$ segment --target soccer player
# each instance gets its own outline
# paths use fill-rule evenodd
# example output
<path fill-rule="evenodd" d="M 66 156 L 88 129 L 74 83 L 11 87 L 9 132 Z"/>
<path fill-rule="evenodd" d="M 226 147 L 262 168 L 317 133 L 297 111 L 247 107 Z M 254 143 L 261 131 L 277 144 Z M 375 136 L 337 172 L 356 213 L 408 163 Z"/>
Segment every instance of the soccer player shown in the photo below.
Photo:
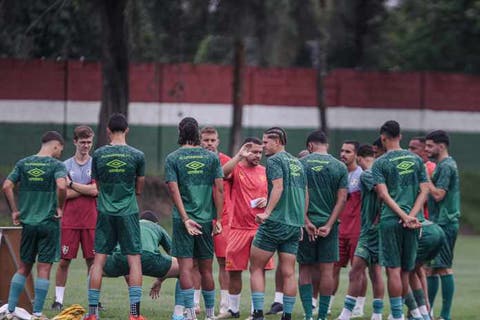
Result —
<path fill-rule="evenodd" d="M 384 123 L 380 129 L 382 143 L 388 152 L 375 161 L 372 167 L 373 178 L 378 198 L 382 201 L 379 231 L 379 253 L 380 263 L 386 268 L 391 310 L 393 320 L 403 319 L 402 306 L 402 297 L 408 293 L 408 273 L 414 269 L 418 243 L 418 228 L 421 226 L 416 216 L 422 209 L 428 190 L 428 186 L 425 167 L 421 158 L 406 150 L 401 149 L 400 144 L 401 137 L 400 126 L 396 121 L 391 120 Z"/>
<path fill-rule="evenodd" d="M 450 143 L 449 138 L 446 132 L 442 130 L 437 130 L 430 133 L 426 136 L 426 151 L 429 158 L 434 159 L 437 165 L 432 177 L 431 183 L 429 183 L 429 197 L 428 204 L 431 220 L 439 225 L 445 233 L 446 239 L 439 253 L 433 260 L 430 266 L 432 269 L 433 273 L 428 279 L 428 286 L 430 305 L 433 307 L 434 300 L 439 286 L 439 275 L 442 283 L 442 306 L 440 318 L 446 320 L 451 320 L 451 309 L 455 287 L 452 265 L 453 261 L 454 249 L 459 226 L 460 208 L 460 193 L 458 169 L 455 161 L 449 154 L 448 150 Z"/>
<path fill-rule="evenodd" d="M 386 152 L 385 148 L 382 143 L 381 138 L 379 137 L 372 143 L 372 147 L 374 152 L 374 156 L 375 158 L 379 158 L 381 156 Z"/>
<path fill-rule="evenodd" d="M 373 312 L 371 320 L 382 320 L 384 288 L 381 266 L 378 263 L 378 221 L 380 204 L 375 193 L 371 168 L 375 159 L 373 148 L 368 145 L 361 145 L 358 150 L 357 157 L 359 166 L 364 170 L 360 177 L 361 201 L 361 232 L 352 263 L 352 267 L 349 274 L 349 285 L 342 312 L 338 319 L 343 320 L 350 319 L 358 296 L 362 293 L 362 277 L 364 277 L 366 268 L 368 267 L 373 291 Z"/>
<path fill-rule="evenodd" d="M 435 162 L 430 161 L 428 157 L 427 153 L 425 149 L 425 143 L 426 141 L 424 137 L 414 137 L 409 141 L 408 150 L 416 154 L 421 157 L 426 167 L 427 171 L 429 177 L 431 177 L 436 166 Z"/>
<path fill-rule="evenodd" d="M 334 288 L 333 275 L 334 263 L 339 260 L 338 243 L 338 216 L 343 209 L 347 200 L 348 182 L 348 173 L 345 164 L 328 154 L 328 144 L 326 135 L 322 131 L 318 130 L 311 133 L 305 141 L 310 154 L 301 159 L 307 178 L 308 186 L 308 211 L 305 217 L 304 237 L 300 242 L 297 257 L 299 265 L 299 288 L 301 300 L 305 311 L 305 319 L 309 320 L 313 318 L 312 305 L 312 295 L 314 291 L 313 278 L 318 282 L 320 295 L 319 304 L 318 319 L 326 320 L 330 299 Z"/>
<path fill-rule="evenodd" d="M 231 183 L 228 179 L 224 179 L 224 199 L 222 217 L 222 233 L 218 234 L 214 237 L 214 248 L 219 266 L 219 282 L 221 295 L 219 313 L 226 313 L 228 310 L 228 304 L 229 274 L 225 269 L 227 239 L 229 239 L 229 234 L 232 207 L 230 195 L 231 193 Z M 203 127 L 200 132 L 202 147 L 217 154 L 222 166 L 226 164 L 231 158 L 223 153 L 218 151 L 218 148 L 220 141 L 217 130 L 212 127 Z"/>
<path fill-rule="evenodd" d="M 129 131 L 127 120 L 124 115 L 116 113 L 111 116 L 108 122 L 107 133 L 111 143 L 98 149 L 94 153 L 92 159 L 92 177 L 97 183 L 99 190 L 99 194 L 97 202 L 98 215 L 95 233 L 95 255 L 89 278 L 88 300 L 89 308 L 87 320 L 99 319 L 98 306 L 102 281 L 103 268 L 106 262 L 108 254 L 112 254 L 115 247 L 119 244 L 122 254 L 126 255 L 129 267 L 129 281 L 130 319 L 144 319 L 140 314 L 140 304 L 142 293 L 141 244 L 139 218 L 139 209 L 136 196 L 141 194 L 144 184 L 145 160 L 144 153 L 126 144 L 126 137 Z"/>
<path fill-rule="evenodd" d="M 334 270 L 334 289 L 331 301 L 332 304 L 335 293 L 338 289 L 340 277 L 340 270 L 348 265 L 348 262 L 352 263 L 360 232 L 361 220 L 361 203 L 360 180 L 360 176 L 363 170 L 357 163 L 357 153 L 359 145 L 359 141 L 348 140 L 343 143 L 341 148 L 340 157 L 341 161 L 346 164 L 348 171 L 348 195 L 347 202 L 343 210 L 340 214 L 339 239 L 339 261 L 335 263 Z M 357 297 L 356 304 L 352 317 L 362 317 L 364 313 L 364 307 L 367 284 L 366 275 L 360 278 L 361 288 L 361 294 Z"/>
<path fill-rule="evenodd" d="M 96 199 L 98 192 L 95 181 L 91 177 L 91 169 L 92 159 L 89 153 L 93 145 L 94 132 L 89 126 L 79 126 L 74 129 L 73 137 L 73 141 L 75 148 L 75 155 L 64 162 L 68 172 L 67 181 L 67 198 L 64 209 L 64 213 L 61 223 L 61 259 L 56 272 L 56 277 L 55 300 L 51 307 L 54 310 L 59 311 L 63 308 L 64 292 L 71 260 L 76 258 L 79 247 L 82 246 L 83 256 L 87 266 L 87 276 L 93 263 L 94 253 L 94 247 L 95 227 L 97 218 Z"/>
<path fill-rule="evenodd" d="M 239 310 L 242 285 L 242 271 L 247 270 L 250 254 L 251 245 L 259 225 L 255 220 L 256 214 L 263 212 L 267 202 L 267 183 L 265 167 L 260 164 L 263 148 L 262 141 L 256 138 L 247 138 L 238 153 L 229 161 L 223 166 L 224 174 L 232 182 L 232 216 L 230 233 L 226 253 L 226 268 L 229 273 L 229 299 L 228 312 L 220 313 L 217 318 L 221 319 L 228 318 L 240 318 Z M 273 260 L 271 260 L 264 269 L 269 270 L 273 268 Z"/>
<path fill-rule="evenodd" d="M 64 164 L 55 158 L 60 158 L 64 145 L 64 140 L 58 132 L 50 131 L 43 135 L 41 141 L 42 145 L 38 153 L 18 161 L 13 170 L 3 183 L 3 191 L 12 215 L 13 225 L 22 225 L 19 268 L 11 280 L 8 301 L 8 312 L 3 319 L 17 319 L 14 312 L 20 296 L 24 289 L 26 279 L 30 275 L 33 265 L 37 259 L 37 278 L 35 282 L 35 297 L 33 303 L 33 319 L 47 319 L 42 314 L 43 305 L 48 291 L 50 273 L 53 262 L 59 261 L 60 229 L 59 220 L 63 214 L 63 208 L 66 196 L 66 180 L 67 172 Z M 17 205 L 14 193 L 14 188 L 18 183 L 19 189 L 19 208 Z"/>
<path fill-rule="evenodd" d="M 180 284 L 188 319 L 196 319 L 194 306 L 193 271 L 193 262 L 195 258 L 198 262 L 198 267 L 201 274 L 201 286 L 206 308 L 207 319 L 214 319 L 215 292 L 212 271 L 213 247 L 213 234 L 221 233 L 222 229 L 223 195 L 223 173 L 218 156 L 200 146 L 198 123 L 194 118 L 186 117 L 179 124 L 179 137 L 178 142 L 181 147 L 167 156 L 165 166 L 165 178 L 174 204 L 173 217 L 173 232 L 172 255 L 178 259 L 180 274 Z M 175 312 L 172 319 L 183 319 L 183 312 Z M 213 225 L 214 218 L 218 219 Z"/>
<path fill-rule="evenodd" d="M 304 224 L 304 220 L 306 200 L 306 178 L 302 165 L 299 160 L 285 151 L 285 146 L 287 142 L 286 132 L 280 127 L 272 127 L 264 132 L 263 141 L 265 154 L 268 158 L 266 168 L 268 187 L 268 203 L 263 213 L 256 214 L 256 221 L 261 224 L 253 240 L 250 257 L 250 280 L 252 293 L 253 313 L 253 320 L 264 320 L 263 308 L 264 302 L 265 280 L 264 270 L 274 253 L 278 250 L 279 264 L 283 278 L 283 320 L 291 319 L 296 296 L 297 286 L 295 278 L 295 262 L 299 241 L 301 237 L 301 228 Z"/>

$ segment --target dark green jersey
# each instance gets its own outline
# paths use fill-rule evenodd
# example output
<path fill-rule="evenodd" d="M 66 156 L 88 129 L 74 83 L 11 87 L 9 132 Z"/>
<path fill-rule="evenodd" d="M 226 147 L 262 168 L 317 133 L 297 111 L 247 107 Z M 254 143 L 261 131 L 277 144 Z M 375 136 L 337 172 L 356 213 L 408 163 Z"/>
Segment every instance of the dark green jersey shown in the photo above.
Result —
<path fill-rule="evenodd" d="M 127 145 L 106 145 L 96 150 L 92 157 L 92 178 L 95 179 L 99 187 L 99 193 L 97 201 L 98 211 L 110 215 L 122 216 L 137 213 L 139 212 L 135 191 L 136 183 L 136 178 L 144 176 L 145 172 L 145 158 L 143 152 Z"/>
<path fill-rule="evenodd" d="M 376 229 L 376 221 L 380 211 L 380 203 L 378 199 L 374 188 L 375 186 L 374 182 L 373 175 L 370 169 L 362 172 L 360 177 L 361 203 L 361 235 L 369 233 L 372 230 Z"/>
<path fill-rule="evenodd" d="M 322 226 L 328 221 L 337 201 L 337 193 L 339 189 L 348 189 L 348 172 L 345 164 L 328 154 L 324 154 L 312 153 L 299 160 L 303 165 L 307 179 L 308 185 L 309 196 L 308 215 L 311 222 L 317 226 Z"/>
<path fill-rule="evenodd" d="M 219 178 L 223 178 L 223 171 L 218 156 L 214 153 L 199 147 L 193 148 L 180 148 L 168 155 L 166 159 L 165 168 L 165 178 L 166 182 L 177 182 L 184 207 L 189 218 L 201 223 L 211 222 L 216 216 L 213 198 L 213 187 L 215 179 Z M 176 207 L 174 207 L 173 216 L 176 220 L 181 218 Z"/>
<path fill-rule="evenodd" d="M 268 185 L 268 194 L 270 195 L 273 186 L 272 181 L 278 179 L 283 178 L 283 191 L 279 201 L 273 210 L 269 218 L 270 220 L 292 226 L 303 226 L 304 222 L 306 189 L 306 178 L 303 167 L 300 161 L 285 151 L 283 151 L 269 157 L 267 161 L 266 170 Z"/>
<path fill-rule="evenodd" d="M 394 150 L 386 153 L 375 161 L 372 168 L 373 177 L 375 185 L 381 184 L 385 184 L 392 199 L 408 214 L 412 208 L 420 191 L 420 183 L 427 182 L 426 171 L 425 166 L 421 158 L 413 153 L 406 150 Z M 396 219 L 399 217 L 387 206 L 383 204 L 381 212 L 381 219 Z"/>
<path fill-rule="evenodd" d="M 452 157 L 447 157 L 437 164 L 432 176 L 432 182 L 436 188 L 442 189 L 446 191 L 445 197 L 441 201 L 436 202 L 431 195 L 429 196 L 428 207 L 431 220 L 441 225 L 444 225 L 458 222 L 460 215 L 460 194 L 459 177 L 457 165 L 455 161 Z"/>
<path fill-rule="evenodd" d="M 51 157 L 33 155 L 25 158 L 17 162 L 13 170 L 9 175 L 7 179 L 15 183 L 19 182 L 19 202 L 20 220 L 22 224 L 37 225 L 52 219 L 56 212 L 57 204 L 56 183 L 56 179 L 67 177 L 67 171 L 65 165 L 60 161 Z"/>
<path fill-rule="evenodd" d="M 172 241 L 166 230 L 156 223 L 151 221 L 142 219 L 140 222 L 140 228 L 142 248 L 143 251 L 147 251 L 153 253 L 160 253 L 159 246 L 160 246 L 170 255 Z"/>

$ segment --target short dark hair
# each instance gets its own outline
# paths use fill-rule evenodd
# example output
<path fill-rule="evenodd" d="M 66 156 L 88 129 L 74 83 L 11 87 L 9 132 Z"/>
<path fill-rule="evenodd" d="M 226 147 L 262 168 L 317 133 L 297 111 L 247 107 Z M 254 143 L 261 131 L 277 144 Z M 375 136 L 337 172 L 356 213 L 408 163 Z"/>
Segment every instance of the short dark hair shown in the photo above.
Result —
<path fill-rule="evenodd" d="M 94 132 L 89 126 L 83 125 L 79 125 L 81 126 L 77 126 L 74 130 L 73 139 L 75 140 L 82 139 L 86 139 L 94 136 Z"/>
<path fill-rule="evenodd" d="M 377 138 L 377 139 L 373 141 L 372 145 L 377 147 L 378 148 L 384 149 L 384 146 L 383 145 L 380 137 Z"/>
<path fill-rule="evenodd" d="M 47 143 L 51 141 L 57 141 L 62 145 L 64 145 L 64 140 L 62 136 L 59 132 L 55 131 L 48 131 L 42 135 L 41 142 L 42 144 Z"/>
<path fill-rule="evenodd" d="M 448 134 L 443 130 L 434 130 L 426 135 L 425 139 L 427 140 L 431 140 L 435 143 L 442 143 L 446 145 L 448 147 L 450 143 Z"/>
<path fill-rule="evenodd" d="M 247 137 L 243 142 L 243 144 L 250 143 L 256 144 L 259 145 L 263 145 L 262 141 L 259 139 L 255 137 Z"/>
<path fill-rule="evenodd" d="M 362 157 L 374 157 L 374 151 L 372 146 L 367 144 L 362 144 L 358 149 L 357 156 Z"/>
<path fill-rule="evenodd" d="M 321 130 L 315 130 L 309 134 L 306 141 L 306 143 L 307 147 L 310 142 L 315 143 L 327 144 L 328 142 L 328 140 L 326 134 Z"/>
<path fill-rule="evenodd" d="M 120 113 L 115 113 L 110 116 L 108 123 L 108 128 L 112 133 L 117 132 L 125 132 L 128 127 L 128 122 L 126 116 Z"/>
<path fill-rule="evenodd" d="M 358 147 L 359 149 L 360 143 L 358 141 L 354 140 L 346 140 L 342 143 L 345 144 L 349 144 L 354 146 L 354 150 L 356 154 L 358 151 Z"/>
<path fill-rule="evenodd" d="M 180 122 L 178 126 L 179 133 L 178 144 L 183 145 L 188 144 L 198 146 L 196 145 L 200 145 L 200 137 L 198 124 L 197 120 L 191 117 L 184 117 Z"/>
<path fill-rule="evenodd" d="M 279 139 L 279 140 L 282 145 L 286 145 L 287 143 L 287 135 L 284 129 L 283 129 L 279 127 L 272 127 L 263 132 L 268 138 L 273 139 Z"/>
<path fill-rule="evenodd" d="M 415 140 L 416 140 L 424 144 L 426 140 L 425 137 L 421 136 L 415 136 L 417 137 L 412 137 L 410 140 L 410 141 Z"/>
<path fill-rule="evenodd" d="M 390 121 L 386 121 L 381 127 L 380 130 L 380 134 L 384 134 L 388 136 L 390 138 L 395 138 L 400 136 L 400 126 L 398 122 L 394 120 L 388 120 Z"/>
<path fill-rule="evenodd" d="M 147 220 L 152 221 L 150 222 L 158 223 L 158 219 L 157 215 L 153 212 L 149 210 L 146 210 L 142 212 L 140 216 L 140 219 Z"/>

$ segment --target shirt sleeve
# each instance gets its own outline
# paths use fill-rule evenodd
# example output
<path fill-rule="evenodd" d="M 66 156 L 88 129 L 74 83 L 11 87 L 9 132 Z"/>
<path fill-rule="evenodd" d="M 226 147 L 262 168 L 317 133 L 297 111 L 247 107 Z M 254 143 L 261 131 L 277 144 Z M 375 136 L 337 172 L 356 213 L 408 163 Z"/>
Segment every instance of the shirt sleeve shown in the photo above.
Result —
<path fill-rule="evenodd" d="M 67 176 L 67 170 L 65 164 L 62 162 L 58 162 L 57 166 L 56 166 L 54 175 L 55 179 L 63 178 Z"/>
<path fill-rule="evenodd" d="M 17 162 L 15 166 L 9 175 L 8 174 L 7 179 L 13 182 L 13 183 L 17 183 L 19 181 L 20 177 L 20 164 L 18 163 Z"/>
<path fill-rule="evenodd" d="M 435 173 L 435 187 L 438 188 L 448 191 L 449 189 L 452 174 L 451 173 L 451 168 L 448 166 L 443 166 L 439 165 L 441 166 L 437 166 Z"/>
<path fill-rule="evenodd" d="M 218 157 L 214 157 L 213 163 L 214 169 L 214 179 L 222 178 L 224 177 L 223 172 L 222 165 L 221 167 L 220 161 Z"/>
<path fill-rule="evenodd" d="M 161 234 L 160 241 L 160 245 L 169 255 L 171 251 L 172 241 L 170 237 L 164 229 L 160 226 L 158 226 L 159 231 Z"/>
<path fill-rule="evenodd" d="M 97 171 L 97 157 L 95 153 L 94 154 L 92 157 L 91 172 L 91 178 L 95 180 L 98 180 Z"/>
<path fill-rule="evenodd" d="M 372 167 L 373 182 L 375 186 L 376 185 L 381 184 L 385 184 L 385 177 L 384 177 L 382 168 L 381 164 L 381 160 L 376 160 L 378 161 L 375 161 Z"/>
<path fill-rule="evenodd" d="M 421 159 L 420 160 L 419 159 L 420 163 L 421 170 L 419 177 L 419 183 L 423 183 L 428 182 L 427 175 L 427 170 L 425 165 Z"/>
<path fill-rule="evenodd" d="M 267 161 L 267 176 L 270 181 L 272 181 L 278 179 L 283 178 L 283 172 L 281 164 L 276 158 L 269 158 Z"/>
<path fill-rule="evenodd" d="M 372 173 L 367 171 L 365 171 L 361 174 L 360 179 L 360 181 L 365 188 L 365 189 L 369 191 L 373 190 L 375 185 Z"/>
<path fill-rule="evenodd" d="M 347 167 L 342 166 L 341 168 L 340 166 L 340 178 L 339 185 L 338 189 L 348 189 L 349 184 L 348 177 L 348 172 L 346 168 Z"/>
<path fill-rule="evenodd" d="M 168 182 L 177 182 L 178 180 L 178 176 L 177 174 L 175 165 L 172 159 L 172 157 L 168 156 L 167 156 L 165 164 L 165 181 Z"/>
<path fill-rule="evenodd" d="M 144 153 L 141 153 L 139 157 L 139 159 L 137 164 L 136 175 L 137 177 L 141 177 L 145 176 L 145 157 Z"/>

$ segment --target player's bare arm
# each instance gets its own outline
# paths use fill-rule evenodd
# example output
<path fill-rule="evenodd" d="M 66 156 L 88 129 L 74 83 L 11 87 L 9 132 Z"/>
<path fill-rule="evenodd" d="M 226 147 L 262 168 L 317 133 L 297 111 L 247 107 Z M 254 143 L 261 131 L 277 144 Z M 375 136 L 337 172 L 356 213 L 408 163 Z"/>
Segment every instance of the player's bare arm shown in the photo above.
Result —
<path fill-rule="evenodd" d="M 388 192 L 386 185 L 382 183 L 383 184 L 377 184 L 375 187 L 378 196 L 384 203 L 386 205 L 396 214 L 397 214 L 402 221 L 408 226 L 415 225 L 419 222 L 418 221 L 416 217 L 412 217 L 405 213 L 391 197 Z"/>
<path fill-rule="evenodd" d="M 443 200 L 447 192 L 443 189 L 435 187 L 435 186 L 432 182 L 428 182 L 428 190 L 430 194 L 434 199 L 437 202 L 439 202 Z"/>
<path fill-rule="evenodd" d="M 337 198 L 336 203 L 328 220 L 326 224 L 325 225 L 318 228 L 318 232 L 320 236 L 324 237 L 328 236 L 335 222 L 337 221 L 338 217 L 344 208 L 345 205 L 347 200 L 348 190 L 349 189 L 343 188 L 337 190 Z"/>
<path fill-rule="evenodd" d="M 10 210 L 11 211 L 12 219 L 14 225 L 18 225 L 20 223 L 19 219 L 20 215 L 20 213 L 17 208 L 15 200 L 14 191 L 13 191 L 15 184 L 11 181 L 7 179 L 5 179 L 2 190 L 3 188 L 4 195 Z"/>
<path fill-rule="evenodd" d="M 279 179 L 272 180 L 272 189 L 270 194 L 269 201 L 265 210 L 264 213 L 257 214 L 255 219 L 257 223 L 263 223 L 269 217 L 271 213 L 278 203 L 280 199 L 283 192 L 283 178 L 279 178 Z"/>
<path fill-rule="evenodd" d="M 90 184 L 83 184 L 75 182 L 73 182 L 67 175 L 67 199 L 69 199 L 77 197 L 81 195 L 85 196 L 96 197 L 97 197 L 98 193 L 98 191 L 96 183 L 94 182 Z"/>
<path fill-rule="evenodd" d="M 218 234 L 222 232 L 222 227 L 221 223 L 223 208 L 224 199 L 223 178 L 216 178 L 214 184 L 215 184 L 214 193 L 214 203 L 216 208 L 217 216 L 216 222 L 215 225 L 213 232 L 214 234 Z"/>
<path fill-rule="evenodd" d="M 419 194 L 418 194 L 413 207 L 409 214 L 411 216 L 416 217 L 419 211 L 423 209 L 424 204 L 427 199 L 428 194 L 429 190 L 427 181 L 423 183 L 420 183 L 420 190 Z"/>
<path fill-rule="evenodd" d="M 137 196 L 142 194 L 144 188 L 145 182 L 145 177 L 143 176 L 137 176 L 136 178 L 136 182 L 135 191 Z"/>
<path fill-rule="evenodd" d="M 306 188 L 306 197 L 305 201 L 306 201 L 304 217 L 305 222 L 304 227 L 307 233 L 309 240 L 309 241 L 313 241 L 316 239 L 317 235 L 317 231 L 315 226 L 310 220 L 308 216 L 308 209 L 309 199 L 308 188 Z"/>
<path fill-rule="evenodd" d="M 232 172 L 235 167 L 239 162 L 248 157 L 250 153 L 250 149 L 252 145 L 252 143 L 245 143 L 240 149 L 237 154 L 226 163 L 222 166 L 223 172 L 225 177 L 228 177 Z"/>
<path fill-rule="evenodd" d="M 177 182 L 168 182 L 168 188 L 172 199 L 185 226 L 185 227 L 190 235 L 198 235 L 202 234 L 201 227 L 198 223 L 193 220 L 189 218 L 185 210 Z"/>
<path fill-rule="evenodd" d="M 67 198 L 67 187 L 66 178 L 65 179 L 64 177 L 56 179 L 57 206 L 55 218 L 60 219 L 63 215 L 63 210 L 66 198 Z"/>

